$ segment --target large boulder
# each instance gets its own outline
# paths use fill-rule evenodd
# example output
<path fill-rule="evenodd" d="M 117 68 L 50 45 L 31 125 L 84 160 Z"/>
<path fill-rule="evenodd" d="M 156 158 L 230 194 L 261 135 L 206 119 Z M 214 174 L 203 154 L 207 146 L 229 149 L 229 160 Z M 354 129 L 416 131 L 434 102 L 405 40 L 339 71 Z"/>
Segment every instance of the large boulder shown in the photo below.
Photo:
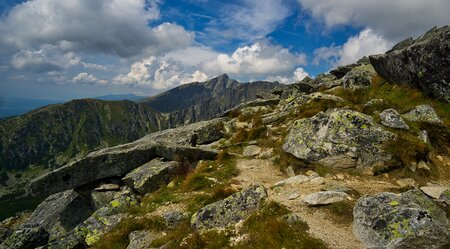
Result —
<path fill-rule="evenodd" d="M 255 185 L 240 192 L 232 195 L 225 199 L 208 205 L 197 211 L 191 218 L 191 224 L 193 228 L 198 229 L 223 228 L 235 224 L 244 219 L 259 208 L 262 202 L 267 196 L 267 192 L 263 185 Z"/>
<path fill-rule="evenodd" d="M 122 180 L 130 187 L 142 194 L 150 193 L 158 189 L 162 184 L 166 184 L 170 182 L 179 170 L 179 163 L 174 161 L 165 162 L 161 159 L 155 159 L 135 169 L 126 175 Z"/>
<path fill-rule="evenodd" d="M 353 232 L 357 238 L 359 238 L 367 248 L 406 249 L 426 248 L 435 249 L 443 249 L 450 245 L 450 224 L 444 211 L 439 208 L 434 202 L 418 190 L 412 190 L 398 195 L 391 193 L 381 193 L 374 196 L 365 196 L 359 199 L 355 205 L 354 210 L 354 215 Z"/>
<path fill-rule="evenodd" d="M 49 237 L 49 233 L 42 227 L 35 227 L 33 228 L 22 228 L 17 230 L 10 236 L 0 245 L 0 249 L 24 249 L 35 248 L 46 245 L 48 241 Z"/>
<path fill-rule="evenodd" d="M 441 28 L 433 28 L 421 37 L 417 38 L 416 40 L 408 39 L 396 45 L 394 48 L 383 55 L 370 56 L 371 63 L 375 69 L 379 74 L 390 82 L 405 84 L 414 87 L 423 91 L 430 96 L 450 101 L 450 56 L 450 26 L 445 26 Z"/>
<path fill-rule="evenodd" d="M 292 126 L 283 146 L 283 150 L 291 154 L 300 159 L 310 162 L 318 162 L 326 166 L 341 168 L 348 168 L 358 166 L 371 166 L 388 161 L 391 157 L 383 151 L 382 145 L 384 141 L 394 138 L 393 134 L 385 130 L 373 120 L 370 116 L 348 109 L 331 109 L 326 112 L 319 113 L 313 117 L 304 119 L 297 120 Z"/>
<path fill-rule="evenodd" d="M 88 201 L 83 198 L 73 190 L 69 190 L 60 193 L 54 194 L 45 199 L 36 209 L 31 216 L 21 227 L 43 227 L 50 235 L 50 239 L 58 238 L 63 236 L 85 220 L 94 212 Z"/>
<path fill-rule="evenodd" d="M 156 142 L 147 136 L 134 142 L 93 152 L 82 159 L 78 160 L 56 170 L 41 176 L 33 180 L 28 186 L 28 192 L 35 196 L 46 196 L 69 189 L 72 189 L 104 178 L 120 176 L 124 175 L 136 168 L 156 158 L 162 157 L 168 160 L 175 160 L 179 158 L 186 158 L 193 161 L 200 160 L 211 160 L 215 159 L 218 153 L 213 150 L 195 147 L 178 145 L 177 144 L 160 141 Z"/>

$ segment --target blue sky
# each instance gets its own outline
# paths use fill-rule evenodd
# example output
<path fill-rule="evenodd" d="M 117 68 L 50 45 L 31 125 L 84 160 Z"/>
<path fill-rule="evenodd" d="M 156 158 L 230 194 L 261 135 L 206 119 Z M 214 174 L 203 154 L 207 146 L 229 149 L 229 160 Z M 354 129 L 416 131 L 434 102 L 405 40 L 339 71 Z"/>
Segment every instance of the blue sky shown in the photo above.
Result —
<path fill-rule="evenodd" d="M 351 63 L 366 55 L 382 53 L 402 39 L 417 36 L 434 26 L 442 26 L 450 23 L 450 1 L 446 0 L 377 0 L 233 0 L 227 1 L 197 0 L 1 0 L 0 6 L 0 98 L 19 97 L 64 100 L 110 94 L 132 93 L 148 96 L 189 82 L 200 81 L 225 73 L 240 81 L 266 80 L 293 83 L 307 76 L 313 77 L 336 66 Z"/>

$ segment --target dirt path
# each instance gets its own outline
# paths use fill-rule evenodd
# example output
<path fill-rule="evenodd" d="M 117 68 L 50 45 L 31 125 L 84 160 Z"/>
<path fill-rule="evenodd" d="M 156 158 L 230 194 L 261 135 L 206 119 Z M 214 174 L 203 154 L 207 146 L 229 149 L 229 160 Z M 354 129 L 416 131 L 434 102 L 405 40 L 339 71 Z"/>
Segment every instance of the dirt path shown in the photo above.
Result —
<path fill-rule="evenodd" d="M 326 185 L 331 184 L 337 184 L 350 187 L 355 189 L 362 194 L 371 194 L 378 193 L 390 188 L 396 188 L 398 187 L 387 180 L 373 177 L 352 177 L 347 175 L 345 179 L 339 180 L 330 177 L 325 179 L 323 184 L 305 183 L 301 184 L 284 186 L 273 189 L 271 187 L 276 183 L 287 178 L 270 160 L 252 159 L 238 159 L 237 166 L 241 173 L 235 179 L 239 181 L 242 188 L 258 183 L 262 184 L 268 189 L 269 199 L 280 203 L 288 207 L 294 213 L 300 216 L 310 227 L 309 231 L 313 236 L 321 239 L 327 243 L 331 249 L 362 249 L 364 248 L 360 241 L 353 235 L 351 223 L 340 224 L 330 218 L 330 216 L 324 209 L 307 207 L 305 204 L 301 203 L 301 198 L 305 195 L 319 191 Z"/>

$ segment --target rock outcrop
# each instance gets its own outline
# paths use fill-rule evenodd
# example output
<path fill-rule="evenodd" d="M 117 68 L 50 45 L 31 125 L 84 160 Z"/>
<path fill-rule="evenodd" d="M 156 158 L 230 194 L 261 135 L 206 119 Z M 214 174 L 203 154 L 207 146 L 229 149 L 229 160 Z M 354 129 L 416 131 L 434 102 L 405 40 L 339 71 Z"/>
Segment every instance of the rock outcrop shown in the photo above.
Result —
<path fill-rule="evenodd" d="M 168 184 L 179 171 L 179 163 L 174 161 L 166 162 L 160 159 L 155 159 L 135 169 L 126 175 L 123 180 L 127 185 L 135 190 L 141 194 L 144 194 L 152 192 L 156 190 L 163 184 Z"/>
<path fill-rule="evenodd" d="M 382 150 L 381 146 L 384 141 L 394 138 L 393 134 L 383 129 L 369 116 L 352 110 L 344 109 L 331 109 L 326 112 L 322 112 L 311 118 L 301 119 L 295 122 L 285 140 L 283 147 L 284 151 L 290 153 L 300 159 L 312 162 L 318 162 L 326 166 L 338 168 L 349 168 L 359 166 L 370 166 L 387 161 L 391 158 Z"/>
<path fill-rule="evenodd" d="M 408 85 L 419 89 L 433 97 L 443 99 L 450 102 L 450 59 L 448 55 L 450 52 L 450 26 L 445 26 L 441 28 L 434 28 L 415 40 L 408 39 L 398 44 L 384 55 L 369 56 L 371 63 L 377 72 L 391 83 L 399 83 Z"/>
<path fill-rule="evenodd" d="M 267 196 L 267 192 L 263 185 L 256 185 L 232 195 L 225 199 L 206 206 L 197 211 L 191 218 L 191 224 L 193 228 L 198 229 L 223 228 L 235 224 L 244 219 L 259 208 L 262 202 Z"/>
<path fill-rule="evenodd" d="M 450 241 L 450 224 L 445 214 L 433 201 L 417 190 L 412 190 L 399 195 L 385 192 L 374 196 L 365 196 L 358 200 L 354 208 L 354 216 L 353 231 L 356 237 L 360 239 L 367 248 L 410 249 L 419 248 L 442 249 L 449 245 Z"/>

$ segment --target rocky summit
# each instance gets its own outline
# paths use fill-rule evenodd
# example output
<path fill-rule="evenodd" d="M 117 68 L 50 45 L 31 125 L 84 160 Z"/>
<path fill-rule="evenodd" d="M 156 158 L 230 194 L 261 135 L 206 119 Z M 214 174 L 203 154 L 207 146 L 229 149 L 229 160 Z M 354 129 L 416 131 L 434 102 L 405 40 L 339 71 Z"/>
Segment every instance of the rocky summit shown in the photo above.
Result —
<path fill-rule="evenodd" d="M 186 84 L 139 102 L 123 101 L 76 100 L 65 104 L 49 106 L 21 116 L 0 120 L 0 166 L 9 169 L 0 171 L 0 183 L 10 192 L 0 195 L 0 206 L 11 195 L 15 201 L 31 200 L 41 203 L 30 211 L 17 213 L 0 222 L 0 249 L 25 248 L 75 249 L 84 248 L 246 248 L 419 249 L 423 248 L 450 249 L 450 106 L 448 102 L 448 26 L 434 29 L 415 40 L 410 39 L 398 44 L 384 55 L 364 57 L 352 64 L 340 66 L 326 73 L 288 85 L 272 82 L 239 83 L 224 74 L 205 82 Z"/>

